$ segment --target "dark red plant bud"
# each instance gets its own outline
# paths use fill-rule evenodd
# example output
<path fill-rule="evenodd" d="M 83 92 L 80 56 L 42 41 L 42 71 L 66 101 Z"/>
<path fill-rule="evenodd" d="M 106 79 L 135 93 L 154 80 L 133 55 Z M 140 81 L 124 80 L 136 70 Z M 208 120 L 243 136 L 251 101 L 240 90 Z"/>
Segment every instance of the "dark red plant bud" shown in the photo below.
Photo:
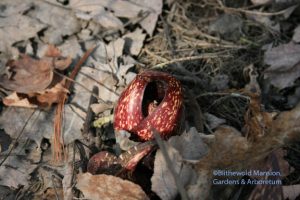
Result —
<path fill-rule="evenodd" d="M 114 175 L 124 171 L 122 170 L 133 171 L 141 159 L 154 149 L 156 142 L 154 141 L 149 141 L 147 142 L 141 143 L 136 146 L 133 147 L 126 152 L 122 153 L 119 157 L 117 157 L 113 154 L 106 151 L 102 151 L 93 155 L 90 159 L 87 166 L 87 171 L 91 173 L 92 174 L 107 174 Z"/>
<path fill-rule="evenodd" d="M 182 89 L 179 81 L 172 76 L 166 73 L 155 71 L 144 71 L 136 76 L 136 77 L 128 86 L 121 95 L 115 110 L 114 117 L 114 127 L 116 131 L 121 130 L 125 130 L 138 135 L 141 140 L 148 140 L 153 139 L 152 127 L 156 130 L 165 138 L 173 134 L 177 128 L 182 109 Z"/>
<path fill-rule="evenodd" d="M 99 174 L 103 173 L 108 174 L 113 174 L 118 170 L 120 170 L 122 166 L 119 164 L 118 159 L 115 155 L 106 151 L 102 151 L 92 156 L 89 161 L 87 167 L 87 171 L 91 173 L 92 174 Z"/>

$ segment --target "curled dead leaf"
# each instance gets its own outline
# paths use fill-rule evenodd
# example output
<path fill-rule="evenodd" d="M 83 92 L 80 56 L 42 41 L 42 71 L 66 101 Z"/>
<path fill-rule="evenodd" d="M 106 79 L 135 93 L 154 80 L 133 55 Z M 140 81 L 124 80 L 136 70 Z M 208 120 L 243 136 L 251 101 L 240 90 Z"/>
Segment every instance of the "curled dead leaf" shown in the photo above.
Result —
<path fill-rule="evenodd" d="M 4 98 L 3 99 L 3 104 L 7 106 L 23 107 L 30 108 L 36 108 L 37 106 L 29 102 L 28 98 L 19 96 L 16 92 L 14 92 L 8 96 Z"/>
<path fill-rule="evenodd" d="M 99 199 L 104 200 L 145 200 L 149 199 L 140 186 L 137 185 L 131 182 L 114 176 L 106 175 L 92 175 L 89 173 L 85 173 L 77 175 L 77 183 L 76 187 L 83 193 L 85 198 L 95 200 Z"/>
<path fill-rule="evenodd" d="M 55 47 L 50 45 L 44 58 L 38 59 L 33 58 L 28 55 L 22 54 L 18 60 L 12 60 L 7 63 L 6 73 L 0 75 L 0 86 L 6 89 L 14 91 L 18 93 L 22 93 L 26 94 L 44 91 L 50 84 L 55 85 L 52 83 L 54 76 L 53 69 L 65 70 L 71 63 L 71 58 L 65 58 L 60 56 L 59 52 Z"/>
<path fill-rule="evenodd" d="M 21 58 L 18 60 L 9 61 L 7 64 L 8 70 L 12 74 L 5 74 L 1 76 L 0 83 L 1 86 L 9 90 L 15 91 L 19 93 L 30 93 L 44 90 L 45 88 L 49 86 L 51 82 L 53 77 L 52 64 L 52 60 L 46 59 L 40 60 L 34 59 L 27 55 L 21 55 Z"/>

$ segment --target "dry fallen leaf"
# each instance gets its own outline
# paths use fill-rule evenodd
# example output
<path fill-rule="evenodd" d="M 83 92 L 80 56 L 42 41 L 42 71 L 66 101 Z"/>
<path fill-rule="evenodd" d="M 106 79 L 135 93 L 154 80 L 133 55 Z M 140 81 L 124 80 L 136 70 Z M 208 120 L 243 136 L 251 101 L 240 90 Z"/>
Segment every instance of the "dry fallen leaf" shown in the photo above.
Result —
<path fill-rule="evenodd" d="M 208 30 L 210 33 L 219 35 L 223 38 L 229 40 L 238 40 L 240 37 L 241 33 L 240 32 L 241 27 L 242 29 L 243 22 L 242 18 L 237 15 L 229 14 L 224 14 L 220 16 L 212 23 L 210 25 L 208 28 Z"/>
<path fill-rule="evenodd" d="M 204 115 L 206 122 L 208 125 L 210 129 L 214 129 L 221 125 L 226 123 L 226 120 L 222 118 L 218 118 L 218 117 L 212 114 L 208 113 L 204 113 Z"/>
<path fill-rule="evenodd" d="M 137 185 L 131 182 L 114 176 L 106 175 L 92 175 L 89 173 L 86 173 L 77 175 L 77 182 L 76 186 L 83 194 L 85 198 L 93 200 L 99 200 L 97 199 L 106 200 L 145 200 L 149 199 L 140 186 Z"/>
<path fill-rule="evenodd" d="M 18 60 L 11 61 L 7 64 L 8 70 L 11 74 L 6 74 L 1 77 L 0 81 L 0 85 L 5 88 L 9 90 L 15 91 L 19 93 L 29 93 L 42 91 L 49 86 L 52 81 L 53 77 L 52 65 L 53 63 L 52 59 L 43 59 L 39 60 L 31 58 L 27 55 L 21 55 L 21 58 Z"/>
<path fill-rule="evenodd" d="M 188 132 L 185 133 L 180 136 L 175 136 L 170 138 L 166 144 L 168 154 L 172 162 L 172 165 L 177 173 L 182 184 L 186 187 L 195 183 L 196 174 L 194 170 L 189 165 L 184 162 L 184 160 L 198 160 L 205 155 L 206 155 L 208 150 L 206 145 L 203 142 L 200 134 L 196 130 L 195 128 L 191 128 Z M 177 196 L 178 192 L 173 176 L 160 150 L 158 150 L 156 154 L 154 165 L 154 173 L 151 179 L 152 185 L 152 189 L 160 198 L 164 200 L 173 199 Z"/>
<path fill-rule="evenodd" d="M 271 0 L 251 0 L 251 2 L 255 5 L 259 5 L 266 4 L 271 2 Z"/>
<path fill-rule="evenodd" d="M 94 0 L 88 0 L 84 1 L 78 0 L 71 0 L 70 2 L 71 6 L 74 10 L 78 10 L 83 11 L 89 13 L 89 12 L 93 14 L 98 13 L 104 8 L 106 8 L 113 11 L 114 15 L 118 17 L 132 18 L 137 16 L 143 7 L 141 7 L 129 1 L 117 0 L 104 0 L 100 1 Z"/>
<path fill-rule="evenodd" d="M 41 23 L 41 22 L 36 19 L 17 13 L 14 13 L 16 14 L 6 17 L 1 17 L 0 20 L 0 51 L 3 52 L 7 52 L 5 51 L 11 52 L 11 45 L 19 41 L 21 41 L 26 40 L 35 36 L 36 36 L 37 32 L 38 32 L 46 27 L 46 25 Z M 4 11 L 7 6 L 5 4 Z M 1 8 L 1 12 L 2 14 L 2 10 Z"/>
<path fill-rule="evenodd" d="M 26 161 L 25 159 L 20 159 L 17 157 L 11 157 L 9 158 L 8 158 L 5 165 L 0 167 L 0 185 L 2 185 L 10 187 L 17 188 L 21 185 L 28 185 L 28 182 L 30 178 L 30 174 L 36 169 L 37 165 L 32 164 L 30 161 Z"/>
<path fill-rule="evenodd" d="M 157 20 L 159 15 L 161 14 L 163 5 L 163 1 L 161 0 L 154 0 L 150 1 L 146 0 L 134 0 L 132 1 L 141 6 L 148 9 L 143 9 L 143 11 L 148 11 L 150 12 L 148 16 L 146 17 L 140 22 L 139 23 L 142 27 L 142 28 L 146 30 L 147 34 L 148 33 L 151 37 L 153 33 L 156 26 Z"/>
<path fill-rule="evenodd" d="M 15 92 L 3 99 L 4 104 L 8 106 L 15 106 L 32 108 L 40 106 L 41 107 L 50 107 L 53 103 L 57 103 L 61 95 L 66 95 L 68 91 L 62 85 L 64 80 L 59 77 L 58 75 L 54 75 L 53 69 L 64 70 L 69 66 L 71 62 L 71 58 L 67 58 L 61 57 L 61 53 L 57 48 L 52 45 L 49 45 L 45 53 L 45 57 L 38 59 L 34 59 L 27 55 L 22 55 L 20 59 L 11 61 L 7 63 L 7 73 L 2 75 L 1 74 L 0 85 L 8 90 L 12 90 Z"/>
<path fill-rule="evenodd" d="M 30 103 L 30 102 L 27 97 L 24 97 L 24 95 L 20 95 L 20 96 L 15 92 L 11 93 L 8 97 L 7 95 L 4 99 L 3 97 L 3 104 L 7 106 L 12 106 L 17 107 L 36 108 L 37 106 L 37 105 Z"/>
<path fill-rule="evenodd" d="M 125 40 L 125 51 L 129 52 L 132 55 L 137 56 L 140 52 L 143 46 L 145 38 L 146 38 L 146 34 L 142 33 L 142 29 L 137 28 L 136 30 L 123 36 L 123 37 Z"/>
<path fill-rule="evenodd" d="M 49 108 L 52 104 L 59 102 L 60 98 L 61 98 L 68 93 L 68 90 L 64 88 L 62 82 L 59 82 L 54 86 L 50 88 L 45 90 L 42 92 L 38 94 L 36 94 L 36 98 L 38 102 L 37 104 L 41 107 L 45 107 Z"/>
<path fill-rule="evenodd" d="M 55 44 L 59 44 L 63 41 L 63 37 L 70 36 L 78 32 L 81 28 L 79 22 L 71 10 L 62 7 L 56 6 L 50 6 L 46 3 L 42 1 L 33 1 L 33 5 L 27 14 L 29 16 L 33 18 L 33 19 L 37 19 L 44 24 L 47 25 L 47 29 L 43 31 L 43 37 L 40 38 L 46 43 Z"/>
<path fill-rule="evenodd" d="M 29 142 L 25 140 L 18 140 L 19 145 L 14 147 L 11 155 L 7 157 L 5 161 L 1 158 L 1 162 L 4 161 L 0 167 L 0 185 L 16 188 L 23 186 L 27 187 L 31 177 L 31 173 L 39 166 L 36 163 L 40 162 L 41 156 L 41 152 L 37 145 L 33 142 Z M 4 154 L 2 155 L 7 155 L 10 150 L 8 150 L 2 153 Z M 1 157 L 5 159 L 5 156 Z"/>
<path fill-rule="evenodd" d="M 45 139 L 51 139 L 53 135 L 53 118 L 54 114 L 52 109 L 48 111 L 43 111 L 37 110 L 33 115 L 29 121 L 23 132 L 23 136 L 31 140 L 35 141 L 37 145 L 40 145 L 44 137 Z M 34 110 L 23 108 L 19 108 L 11 107 L 6 109 L 1 113 L 0 118 L 0 128 L 3 128 L 7 134 L 11 136 L 11 138 L 15 139 L 24 126 L 25 122 Z M 69 104 L 65 105 L 63 135 L 65 144 L 69 144 L 78 139 L 82 139 L 81 129 L 83 125 L 84 120 L 73 111 Z"/>
<path fill-rule="evenodd" d="M 300 41 L 300 25 L 298 25 L 294 30 L 293 41 L 297 43 L 299 43 Z"/>
<path fill-rule="evenodd" d="M 283 189 L 284 199 L 296 200 L 297 199 L 300 197 L 300 184 L 295 185 L 283 186 Z"/>
<path fill-rule="evenodd" d="M 265 53 L 264 62 L 271 66 L 265 70 L 264 74 L 264 78 L 269 80 L 269 82 L 280 89 L 282 89 L 293 85 L 294 81 L 300 76 L 300 56 L 299 58 L 300 50 L 300 45 L 292 42 L 280 45 L 276 47 L 267 49 Z"/>

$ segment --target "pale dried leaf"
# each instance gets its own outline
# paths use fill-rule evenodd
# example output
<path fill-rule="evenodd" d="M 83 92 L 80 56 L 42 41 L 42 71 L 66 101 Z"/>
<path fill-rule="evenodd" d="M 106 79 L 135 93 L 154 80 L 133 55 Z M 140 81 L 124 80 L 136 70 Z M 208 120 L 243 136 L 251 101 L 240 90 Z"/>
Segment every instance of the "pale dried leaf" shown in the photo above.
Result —
<path fill-rule="evenodd" d="M 129 52 L 132 56 L 133 55 L 137 56 L 140 52 L 143 46 L 146 35 L 146 34 L 143 33 L 142 29 L 139 29 L 139 28 L 134 31 L 123 36 L 123 37 L 125 40 L 125 51 Z"/>
<path fill-rule="evenodd" d="M 80 25 L 77 19 L 73 14 L 71 10 L 66 9 L 56 6 L 49 6 L 49 4 L 47 4 L 41 1 L 34 1 L 34 8 L 29 11 L 27 15 L 31 16 L 32 18 L 37 19 L 44 24 L 48 25 L 48 29 L 44 31 L 45 37 L 43 37 L 43 40 L 47 43 L 58 44 L 62 41 L 62 37 L 72 35 L 80 30 Z"/>
<path fill-rule="evenodd" d="M 121 81 L 117 84 L 120 85 L 124 85 L 126 80 L 125 81 L 127 73 L 129 69 L 133 68 L 134 66 L 133 64 L 129 64 L 127 65 L 120 65 L 116 73 L 117 76 L 119 81 Z"/>
<path fill-rule="evenodd" d="M 96 13 L 103 10 L 103 8 L 107 8 L 108 10 L 112 10 L 115 16 L 120 17 L 130 18 L 137 17 L 139 13 L 142 9 L 143 7 L 133 3 L 129 1 L 117 0 L 100 0 L 102 1 L 94 0 L 87 0 L 83 1 L 79 0 L 71 0 L 70 3 L 71 7 L 76 10 L 79 10 L 92 13 Z"/>
<path fill-rule="evenodd" d="M 51 115 L 49 116 L 46 112 L 42 111 L 36 111 L 31 118 L 31 119 L 28 123 L 23 132 L 23 137 L 33 140 L 38 144 L 36 145 L 40 145 L 43 138 L 47 138 L 50 139 L 52 135 L 52 123 L 51 125 L 52 120 Z M 1 113 L 0 120 L 1 128 L 3 128 L 6 132 L 8 134 L 13 138 L 16 138 L 19 133 L 22 129 L 25 124 L 25 122 L 29 117 L 33 111 L 34 110 L 22 108 L 8 108 Z M 15 120 L 10 120 L 13 119 Z"/>
<path fill-rule="evenodd" d="M 218 118 L 218 117 L 212 114 L 208 113 L 204 113 L 204 116 L 207 123 L 210 129 L 214 129 L 221 125 L 226 123 L 226 120 L 222 118 Z"/>
<path fill-rule="evenodd" d="M 25 137 L 36 142 L 37 145 L 40 145 L 43 138 L 51 139 L 53 135 L 53 121 L 54 115 L 53 110 L 47 111 L 36 111 L 31 118 L 28 123 L 23 132 L 23 137 Z M 29 109 L 21 108 L 8 108 L 1 113 L 0 120 L 0 125 L 6 132 L 9 135 L 13 138 L 16 138 L 24 126 L 26 121 L 33 111 Z M 64 143 L 67 144 L 71 143 L 77 139 L 81 139 L 82 137 L 80 129 L 82 128 L 83 122 L 84 120 L 77 115 L 71 108 L 68 104 L 65 107 L 63 124 L 64 124 L 63 130 L 64 138 Z"/>
<path fill-rule="evenodd" d="M 116 91 L 115 87 L 117 83 L 112 74 L 102 71 L 88 67 L 82 67 L 79 74 L 78 75 L 75 80 L 81 84 L 81 85 L 75 84 L 74 87 L 75 95 L 71 102 L 73 102 L 81 106 L 82 108 L 87 109 L 88 107 L 89 100 L 91 95 L 90 91 L 92 91 L 93 87 L 96 86 L 99 88 L 99 98 L 100 98 L 105 101 L 110 101 L 115 102 L 118 98 L 118 93 L 116 93 Z M 85 88 L 81 86 L 82 84 Z M 89 91 L 85 90 L 88 89 Z"/>
<path fill-rule="evenodd" d="M 292 200 L 297 199 L 297 196 L 299 199 L 300 193 L 300 184 L 298 184 L 296 185 L 282 186 L 283 188 L 284 199 L 288 199 Z"/>
<path fill-rule="evenodd" d="M 118 177 L 106 175 L 92 175 L 89 173 L 85 173 L 77 175 L 77 182 L 76 187 L 83 193 L 85 198 L 96 200 L 96 199 L 107 200 L 147 200 L 148 198 L 147 196 L 141 188 L 141 187 L 129 181 L 118 178 Z"/>
<path fill-rule="evenodd" d="M 103 63 L 101 64 L 106 64 L 108 60 L 107 59 L 106 45 L 105 43 L 101 41 L 100 41 L 95 42 L 97 43 L 93 42 L 92 43 L 86 42 L 86 47 L 87 45 L 89 49 L 90 48 L 95 45 L 96 45 L 96 47 L 91 56 L 88 58 L 87 62 L 88 64 L 90 59 L 94 59 L 94 62 Z M 108 70 L 109 68 L 109 67 L 102 69 L 103 68 L 98 68 L 98 65 L 95 65 L 95 69 L 96 68 L 100 70 Z"/>
<path fill-rule="evenodd" d="M 188 132 L 184 133 L 180 136 L 175 136 L 170 138 L 166 144 L 167 150 L 173 166 L 179 177 L 182 184 L 186 187 L 192 187 L 193 184 L 195 184 L 195 180 L 197 176 L 192 168 L 183 161 L 186 160 L 194 161 L 200 159 L 208 153 L 208 147 L 203 141 L 201 135 L 193 126 Z M 152 190 L 156 192 L 160 198 L 164 199 L 174 199 L 177 194 L 177 189 L 175 185 L 174 179 L 160 150 L 158 150 L 155 160 L 154 167 L 154 173 L 151 179 L 152 185 Z"/>
<path fill-rule="evenodd" d="M 154 0 L 150 1 L 146 0 L 132 0 L 137 4 L 143 6 L 147 8 L 147 10 L 143 10 L 150 12 L 148 16 L 140 22 L 139 22 L 143 29 L 144 29 L 151 37 L 153 33 L 156 26 L 157 20 L 158 20 L 158 16 L 161 14 L 162 10 L 163 3 L 162 0 Z"/>
<path fill-rule="evenodd" d="M 76 14 L 77 17 L 84 20 L 92 20 L 105 28 L 122 28 L 123 26 L 123 24 L 121 20 L 116 17 L 111 13 L 106 11 L 105 10 L 104 8 L 100 7 L 98 12 L 86 13 L 81 11 L 77 11 Z"/>
<path fill-rule="evenodd" d="M 33 6 L 33 4 L 32 0 L 13 0 L 15 1 L 7 0 L 1 0 L 0 4 L 1 10 L 1 16 L 7 17 L 10 16 L 15 15 L 26 12 L 27 11 Z"/>
<path fill-rule="evenodd" d="M 241 34 L 241 30 L 243 23 L 243 22 L 242 18 L 236 15 L 230 14 L 224 14 L 220 16 L 217 19 L 209 25 L 208 30 L 210 33 L 215 34 L 222 36 L 222 38 L 230 40 L 238 40 Z"/>
<path fill-rule="evenodd" d="M 0 166 L 0 185 L 2 185 L 10 187 L 17 188 L 20 186 L 27 186 L 31 177 L 30 174 L 36 169 L 37 165 L 33 164 L 28 160 L 24 159 L 21 155 L 20 157 L 16 156 L 9 156 L 4 165 Z"/>
<path fill-rule="evenodd" d="M 99 104 L 93 104 L 90 106 L 93 112 L 97 115 L 100 113 L 104 112 L 105 110 L 112 109 L 113 107 L 113 105 L 106 104 L 102 103 L 97 103 Z"/>
<path fill-rule="evenodd" d="M 116 39 L 118 40 L 112 41 L 110 42 L 106 48 L 107 57 L 107 61 L 108 59 L 110 65 L 114 72 L 117 70 L 118 64 L 118 58 L 122 56 L 124 48 L 125 40 L 121 38 Z"/>
<path fill-rule="evenodd" d="M 251 1 L 254 5 L 258 5 L 267 4 L 271 2 L 271 0 L 251 0 Z"/>
<path fill-rule="evenodd" d="M 295 42 L 299 43 L 300 41 L 300 25 L 298 25 L 295 29 L 294 31 L 293 40 Z"/>
<path fill-rule="evenodd" d="M 174 178 L 166 162 L 161 150 L 158 150 L 156 154 L 154 165 L 154 173 L 151 179 L 152 186 L 151 188 L 161 199 L 165 200 L 169 200 L 173 199 L 177 196 L 178 192 L 175 182 Z M 181 182 L 185 187 L 189 185 L 194 183 L 196 176 L 195 171 L 188 165 L 183 162 L 183 159 L 179 152 L 171 145 L 169 143 L 165 143 L 166 145 L 168 154 L 172 162 L 172 166 L 176 172 Z M 179 146 L 178 144 L 178 148 L 182 148 Z"/>
<path fill-rule="evenodd" d="M 265 70 L 264 75 L 264 79 L 269 79 L 270 83 L 279 88 L 282 89 L 293 85 L 294 81 L 300 76 L 300 56 L 299 58 L 300 50 L 300 45 L 299 45 L 292 42 L 280 45 L 274 48 L 268 49 L 265 53 L 264 62 L 271 66 Z"/>
<path fill-rule="evenodd" d="M 104 11 L 100 14 L 95 15 L 93 18 L 94 21 L 98 23 L 105 28 L 110 29 L 114 28 L 117 29 L 117 28 L 121 29 L 123 26 L 123 24 L 121 20 L 116 17 L 111 13 L 109 12 L 105 12 L 104 8 L 103 10 Z"/>
<path fill-rule="evenodd" d="M 133 80 L 136 76 L 137 74 L 133 72 L 128 72 L 125 76 L 125 83 L 126 85 L 133 81 Z"/>
<path fill-rule="evenodd" d="M 23 98 L 19 96 L 18 95 L 16 92 L 13 92 L 13 93 L 3 99 L 3 104 L 7 106 L 23 107 L 26 108 L 36 108 L 37 106 L 38 105 L 31 104 L 27 98 Z"/>
<path fill-rule="evenodd" d="M 203 141 L 200 133 L 198 133 L 195 127 L 190 127 L 189 131 L 185 132 L 179 136 L 175 136 L 170 138 L 167 142 L 179 152 L 183 159 L 188 160 L 197 160 L 201 159 L 204 155 L 206 155 L 208 151 L 208 147 Z"/>
<path fill-rule="evenodd" d="M 281 31 L 280 30 L 280 23 L 277 22 L 272 20 L 273 19 L 269 16 L 265 16 L 249 14 L 248 16 L 247 14 L 248 18 L 249 18 L 265 26 L 271 30 L 277 32 Z"/>
<path fill-rule="evenodd" d="M 76 37 L 74 36 L 73 36 L 64 41 L 64 43 L 62 45 L 58 46 L 58 48 L 61 52 L 63 57 L 70 57 L 74 59 L 78 58 L 83 55 L 83 51 L 82 48 L 79 43 Z"/>
<path fill-rule="evenodd" d="M 18 14 L 7 17 L 1 17 L 0 20 L 0 50 L 1 52 L 5 52 L 11 48 L 11 45 L 19 41 L 27 40 L 28 39 L 36 36 L 37 32 L 38 32 L 47 26 L 39 21 L 24 15 Z"/>
<path fill-rule="evenodd" d="M 82 127 L 83 128 L 84 119 L 80 117 L 80 115 L 75 112 L 71 105 L 67 104 L 66 103 L 64 111 L 64 115 L 63 122 L 64 126 L 62 131 L 63 135 L 63 143 L 67 145 L 68 144 L 70 144 L 76 140 L 84 139 L 83 138 L 81 131 Z"/>
<path fill-rule="evenodd" d="M 293 12 L 297 9 L 299 5 L 297 4 L 292 6 L 291 6 L 285 9 L 283 15 L 284 19 L 288 19 Z"/>

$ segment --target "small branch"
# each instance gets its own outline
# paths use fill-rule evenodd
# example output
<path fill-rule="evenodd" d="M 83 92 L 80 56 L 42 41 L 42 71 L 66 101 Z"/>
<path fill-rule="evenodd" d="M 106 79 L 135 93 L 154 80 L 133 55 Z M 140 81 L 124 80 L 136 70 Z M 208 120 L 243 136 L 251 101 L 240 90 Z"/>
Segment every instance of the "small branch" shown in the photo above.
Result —
<path fill-rule="evenodd" d="M 279 11 L 277 12 L 269 13 L 271 12 L 263 12 L 247 10 L 238 8 L 227 7 L 221 2 L 223 1 L 218 1 L 220 5 L 219 9 L 236 12 L 241 12 L 246 14 L 250 14 L 264 16 L 271 16 L 282 15 L 286 13 L 290 8 L 290 7 Z"/>
<path fill-rule="evenodd" d="M 88 106 L 88 111 L 87 109 L 86 117 L 85 121 L 83 125 L 83 135 L 89 142 L 89 137 L 91 125 L 92 120 L 94 116 L 93 112 L 90 106 L 95 103 L 97 103 L 97 99 L 92 95 L 91 95 Z M 98 89 L 95 85 L 92 92 L 98 96 Z"/>
<path fill-rule="evenodd" d="M 188 94 L 189 102 L 189 106 L 193 114 L 193 120 L 196 128 L 198 132 L 203 132 L 204 128 L 204 119 L 202 111 L 193 93 L 189 89 Z"/>
<path fill-rule="evenodd" d="M 153 69 L 158 68 L 162 68 L 168 65 L 173 64 L 179 62 L 190 61 L 202 59 L 219 58 L 221 55 L 214 53 L 205 53 L 197 56 L 193 56 L 181 58 L 174 59 L 163 63 L 161 63 L 157 65 L 152 67 Z M 224 56 L 222 57 L 228 57 L 226 56 L 222 55 Z"/>
<path fill-rule="evenodd" d="M 58 161 L 62 160 L 62 155 L 64 151 L 64 144 L 62 134 L 62 127 L 63 115 L 64 105 L 67 100 L 67 96 L 68 95 L 64 94 L 63 95 L 58 103 L 57 107 L 55 111 L 54 122 L 54 128 L 53 147 L 53 151 L 54 161 Z M 92 47 L 87 51 L 75 66 L 70 76 L 66 81 L 64 85 L 64 86 L 68 91 L 70 88 L 72 83 L 71 79 L 74 80 L 79 71 L 81 67 L 93 51 L 94 51 L 95 47 Z"/>

